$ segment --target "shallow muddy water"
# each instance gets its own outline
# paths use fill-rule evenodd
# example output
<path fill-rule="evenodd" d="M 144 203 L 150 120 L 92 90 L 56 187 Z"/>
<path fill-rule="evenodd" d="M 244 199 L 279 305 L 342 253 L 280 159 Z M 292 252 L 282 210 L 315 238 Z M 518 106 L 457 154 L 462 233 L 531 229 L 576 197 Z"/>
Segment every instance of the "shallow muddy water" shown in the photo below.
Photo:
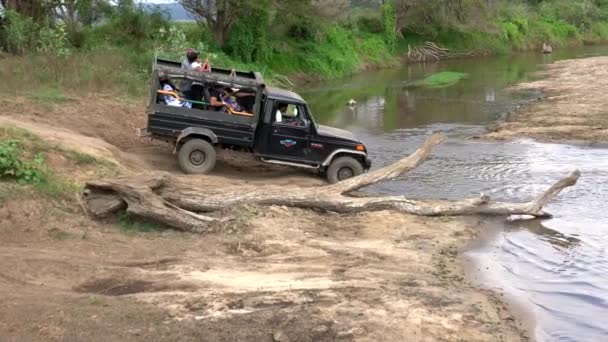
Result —
<path fill-rule="evenodd" d="M 559 59 L 603 55 L 608 55 L 608 47 L 590 47 L 582 49 L 563 51 L 547 56 L 536 54 L 523 54 L 507 57 L 452 61 L 365 73 L 346 79 L 319 85 L 303 92 L 319 122 L 350 129 L 357 133 L 367 145 L 376 167 L 389 163 L 412 151 L 432 132 L 443 131 L 449 138 L 423 166 L 395 181 L 375 186 L 371 191 L 405 195 L 415 198 L 437 198 L 456 199 L 486 193 L 497 199 L 512 201 L 527 201 L 558 179 L 579 168 L 584 176 L 574 188 L 567 190 L 545 209 L 556 216 L 549 220 L 522 221 L 487 223 L 485 228 L 496 232 L 488 242 L 468 253 L 478 271 L 473 273 L 478 282 L 507 294 L 529 313 L 521 317 L 533 326 L 532 334 L 538 341 L 607 341 L 608 335 L 608 146 L 598 146 L 547 144 L 526 140 L 510 142 L 485 142 L 466 138 L 485 132 L 485 126 L 515 110 L 518 106 L 540 97 L 539 93 L 510 93 L 506 87 L 537 77 L 532 73 L 542 69 L 542 65 Z M 468 73 L 468 78 L 451 87 L 442 89 L 408 88 L 407 83 L 444 70 Z M 350 109 L 346 104 L 352 97 L 359 105 Z"/>

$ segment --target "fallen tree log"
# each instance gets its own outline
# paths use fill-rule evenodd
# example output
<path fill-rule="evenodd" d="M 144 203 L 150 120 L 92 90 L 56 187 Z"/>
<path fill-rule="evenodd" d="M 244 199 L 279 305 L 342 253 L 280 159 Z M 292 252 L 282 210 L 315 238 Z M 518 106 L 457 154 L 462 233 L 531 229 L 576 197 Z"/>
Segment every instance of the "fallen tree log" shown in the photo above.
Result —
<path fill-rule="evenodd" d="M 580 171 L 575 171 L 567 177 L 560 180 L 545 192 L 530 202 L 520 203 L 493 202 L 490 197 L 483 194 L 478 198 L 455 201 L 431 200 L 415 200 L 400 196 L 362 197 L 348 196 L 349 192 L 383 181 L 393 179 L 418 166 L 430 156 L 434 148 L 444 140 L 443 134 L 434 134 L 427 139 L 423 145 L 410 155 L 385 167 L 333 185 L 307 188 L 270 186 L 258 187 L 237 186 L 220 188 L 195 182 L 193 177 L 179 176 L 159 172 L 129 177 L 87 182 L 83 196 L 85 206 L 94 217 L 103 217 L 112 214 L 119 210 L 181 230 L 203 232 L 208 229 L 210 223 L 221 219 L 200 214 L 226 209 L 240 205 L 274 205 L 314 209 L 344 213 L 367 211 L 391 210 L 404 213 L 427 216 L 468 215 L 528 215 L 540 217 L 548 215 L 541 209 L 565 188 L 574 185 L 580 176 Z"/>

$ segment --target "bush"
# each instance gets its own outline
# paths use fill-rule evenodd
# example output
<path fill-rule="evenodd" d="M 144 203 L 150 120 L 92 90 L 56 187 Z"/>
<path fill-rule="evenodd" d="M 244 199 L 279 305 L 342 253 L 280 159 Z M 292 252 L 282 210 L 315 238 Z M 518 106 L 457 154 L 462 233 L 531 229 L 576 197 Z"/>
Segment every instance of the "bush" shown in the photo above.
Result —
<path fill-rule="evenodd" d="M 389 0 L 382 6 L 383 20 L 384 37 L 387 45 L 392 52 L 396 44 L 396 18 L 394 0 Z"/>
<path fill-rule="evenodd" d="M 156 49 L 159 57 L 177 60 L 181 60 L 184 56 L 185 52 L 189 46 L 188 42 L 187 42 L 185 33 L 179 28 L 173 25 L 166 29 L 161 27 L 158 32 L 158 36 L 159 38 Z"/>
<path fill-rule="evenodd" d="M 359 63 L 359 59 L 354 47 L 356 44 L 352 36 L 343 28 L 337 25 L 328 28 L 321 42 L 308 44 L 303 46 L 305 51 L 300 51 L 301 56 L 306 71 L 313 72 L 324 78 L 329 76 L 329 78 L 342 76 L 350 74 L 356 70 Z"/>
<path fill-rule="evenodd" d="M 596 22 L 598 23 L 594 23 L 588 31 L 585 36 L 586 39 L 592 41 L 604 41 L 608 40 L 608 23 L 600 22 Z"/>
<path fill-rule="evenodd" d="M 66 31 L 64 26 L 58 26 L 54 28 L 49 26 L 42 28 L 39 33 L 39 36 L 37 40 L 37 47 L 38 51 L 44 54 L 60 57 L 67 57 L 70 53 L 68 38 Z"/>
<path fill-rule="evenodd" d="M 505 21 L 512 21 L 516 20 L 520 18 L 525 18 L 529 17 L 532 12 L 532 8 L 525 3 L 508 1 L 503 1 L 505 2 L 500 2 L 496 10 L 496 15 L 500 20 Z"/>
<path fill-rule="evenodd" d="M 7 10 L 5 13 L 5 22 L 0 33 L 1 42 L 3 47 L 7 52 L 15 54 L 22 54 L 35 45 L 37 38 L 37 33 L 39 29 L 38 25 L 34 22 L 32 18 L 23 16 L 12 10 Z"/>
<path fill-rule="evenodd" d="M 367 13 L 360 15 L 356 20 L 356 24 L 358 29 L 365 32 L 379 34 L 384 32 L 384 29 L 382 17 L 372 12 L 372 13 L 367 12 Z"/>
<path fill-rule="evenodd" d="M 579 38 L 580 36 L 579 30 L 574 26 L 563 21 L 556 21 L 538 20 L 531 23 L 531 29 L 533 37 L 540 41 L 547 41 L 557 45 L 564 45 L 570 40 Z"/>
<path fill-rule="evenodd" d="M 556 0 L 549 2 L 543 2 L 539 8 L 539 14 L 550 21 L 564 21 L 567 23 L 582 29 L 589 29 L 595 21 L 599 20 L 602 14 L 600 10 L 592 0 L 580 0 L 576 1 L 568 0 Z"/>
<path fill-rule="evenodd" d="M 288 29 L 288 37 L 298 40 L 307 41 L 314 41 L 316 36 L 317 32 L 315 28 L 316 26 L 311 19 L 307 18 L 301 18 L 301 19 L 293 22 L 289 24 Z"/>
<path fill-rule="evenodd" d="M 393 60 L 392 56 L 386 43 L 382 38 L 382 36 L 372 36 L 368 37 L 365 37 L 357 41 L 356 45 L 355 45 L 360 56 L 361 56 L 367 61 L 375 62 L 384 65 L 389 65 Z"/>
<path fill-rule="evenodd" d="M 270 16 L 267 7 L 263 7 L 258 4 L 251 7 L 248 15 L 241 17 L 232 27 L 226 46 L 226 51 L 231 55 L 240 59 L 246 63 L 254 62 L 264 62 L 269 59 L 270 51 L 270 45 L 269 40 Z"/>
<path fill-rule="evenodd" d="M 22 145 L 17 140 L 4 140 L 0 142 L 0 180 L 14 180 L 20 183 L 41 183 L 44 179 L 42 169 L 44 165 L 44 158 L 39 154 L 32 159 L 28 159 L 23 156 L 21 152 Z"/>
<path fill-rule="evenodd" d="M 161 12 L 157 10 L 149 12 L 141 5 L 137 5 L 129 1 L 121 1 L 119 5 L 115 9 L 110 12 L 110 21 L 100 28 L 102 35 L 107 39 L 118 45 L 144 46 L 148 43 L 154 41 L 156 35 L 161 28 L 168 29 L 169 23 Z"/>

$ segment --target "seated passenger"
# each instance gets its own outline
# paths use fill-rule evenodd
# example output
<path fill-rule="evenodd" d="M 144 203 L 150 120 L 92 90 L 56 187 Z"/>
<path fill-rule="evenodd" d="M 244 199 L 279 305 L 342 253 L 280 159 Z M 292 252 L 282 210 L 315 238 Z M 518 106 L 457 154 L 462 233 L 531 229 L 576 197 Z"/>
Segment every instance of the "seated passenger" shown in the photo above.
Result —
<path fill-rule="evenodd" d="M 162 94 L 161 98 L 166 105 L 170 106 L 179 107 L 192 108 L 192 104 L 186 101 L 182 101 L 176 96 L 172 94 Z M 163 91 L 170 92 L 177 94 L 176 89 L 168 78 L 162 76 L 160 79 L 161 88 Z"/>
<path fill-rule="evenodd" d="M 236 97 L 236 101 L 240 107 L 244 112 L 253 113 L 253 109 L 255 104 L 255 100 L 256 92 L 248 92 L 242 91 L 238 89 L 231 89 L 231 95 Z"/>
<path fill-rule="evenodd" d="M 219 87 L 210 92 L 210 99 L 209 103 L 214 110 L 226 112 L 232 111 L 233 112 L 242 112 L 243 108 L 232 97 L 235 92 L 233 89 L 226 87 Z"/>
<path fill-rule="evenodd" d="M 242 109 L 238 103 L 232 98 L 232 89 L 228 88 L 224 88 L 220 96 L 221 99 L 224 104 L 224 111 L 228 111 L 228 109 L 230 109 L 235 112 L 240 112 L 243 110 Z"/>
<path fill-rule="evenodd" d="M 284 122 L 283 121 L 283 117 L 287 114 L 287 111 L 288 105 L 284 103 L 279 103 L 277 107 L 277 110 L 275 116 L 275 122 L 280 123 Z"/>
<path fill-rule="evenodd" d="M 215 88 L 211 90 L 210 94 L 209 105 L 210 105 L 212 110 L 219 111 L 223 111 L 221 110 L 225 109 L 223 100 L 222 99 L 223 93 L 225 92 L 224 88 L 218 87 L 220 88 Z"/>

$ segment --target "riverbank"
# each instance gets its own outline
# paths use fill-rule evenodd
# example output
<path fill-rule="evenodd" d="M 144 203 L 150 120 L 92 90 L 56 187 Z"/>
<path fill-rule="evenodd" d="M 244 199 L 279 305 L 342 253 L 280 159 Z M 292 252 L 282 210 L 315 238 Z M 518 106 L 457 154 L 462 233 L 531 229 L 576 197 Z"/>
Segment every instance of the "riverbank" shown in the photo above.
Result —
<path fill-rule="evenodd" d="M 505 121 L 490 128 L 491 132 L 484 136 L 490 139 L 510 139 L 520 137 L 531 137 L 542 141 L 561 142 L 573 141 L 600 142 L 608 142 L 608 116 L 606 112 L 608 101 L 605 95 L 608 84 L 608 57 L 594 57 L 561 61 L 548 65 L 542 73 L 542 80 L 520 84 L 513 88 L 514 91 L 538 90 L 544 92 L 544 98 L 540 101 L 529 104 Z"/>
<path fill-rule="evenodd" d="M 55 197 L 37 192 L 37 188 L 1 181 L 0 238 L 0 293 L 5 299 L 0 306 L 0 334 L 10 340 L 40 341 L 77 339 L 98 340 L 171 340 L 316 341 L 402 341 L 404 337 L 421 340 L 522 341 L 527 337 L 496 293 L 476 288 L 464 279 L 462 253 L 477 235 L 480 223 L 456 218 L 427 218 L 384 212 L 343 215 L 277 207 L 240 207 L 225 213 L 238 219 L 203 236 L 172 231 L 127 217 L 100 222 L 83 215 L 79 203 L 72 196 Z M 81 183 L 107 174 L 103 165 L 113 165 L 112 172 L 122 174 L 155 170 L 178 173 L 169 146 L 150 144 L 134 138 L 133 128 L 142 125 L 146 108 L 132 103 L 110 105 L 110 99 L 88 98 L 41 104 L 26 98 L 3 99 L 2 104 L 11 115 L 0 117 L 1 124 L 22 126 L 45 142 L 43 146 L 82 141 L 82 150 L 77 143 L 42 151 L 47 164 L 61 178 Z M 200 180 L 222 186 L 258 187 L 273 184 L 323 185 L 322 181 L 306 173 L 261 165 L 243 165 L 241 159 L 225 157 L 215 173 Z M 95 158 L 86 158 L 80 154 L 66 153 L 70 148 Z M 107 122 L 122 122 L 128 117 L 124 125 L 108 127 Z"/>

